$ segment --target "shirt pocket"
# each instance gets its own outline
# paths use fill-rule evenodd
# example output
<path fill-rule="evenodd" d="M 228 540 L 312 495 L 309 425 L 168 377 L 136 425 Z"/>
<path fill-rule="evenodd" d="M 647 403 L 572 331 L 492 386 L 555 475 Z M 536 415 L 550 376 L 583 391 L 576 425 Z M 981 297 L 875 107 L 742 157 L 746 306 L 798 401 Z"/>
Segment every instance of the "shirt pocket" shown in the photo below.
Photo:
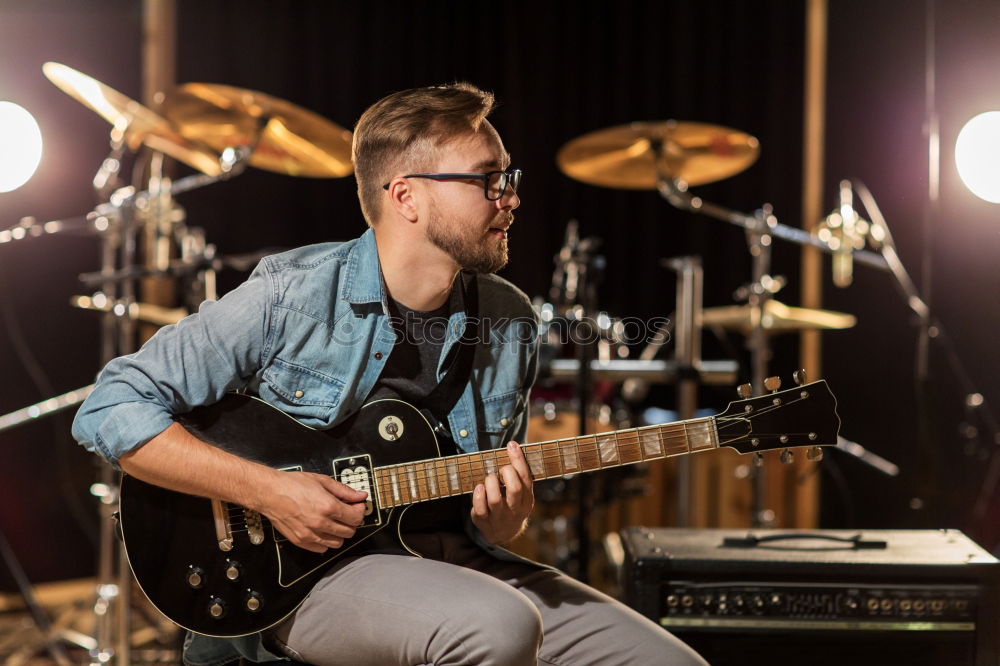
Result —
<path fill-rule="evenodd" d="M 341 399 L 344 387 L 343 382 L 317 371 L 281 360 L 277 359 L 264 371 L 258 391 L 261 398 L 309 426 L 327 426 L 333 422 Z"/>
<path fill-rule="evenodd" d="M 482 399 L 482 414 L 479 421 L 480 443 L 487 439 L 489 448 L 495 448 L 505 445 L 514 431 L 514 428 L 523 409 L 524 399 L 521 390 L 516 390 Z M 481 443 L 480 448 L 484 448 Z"/>

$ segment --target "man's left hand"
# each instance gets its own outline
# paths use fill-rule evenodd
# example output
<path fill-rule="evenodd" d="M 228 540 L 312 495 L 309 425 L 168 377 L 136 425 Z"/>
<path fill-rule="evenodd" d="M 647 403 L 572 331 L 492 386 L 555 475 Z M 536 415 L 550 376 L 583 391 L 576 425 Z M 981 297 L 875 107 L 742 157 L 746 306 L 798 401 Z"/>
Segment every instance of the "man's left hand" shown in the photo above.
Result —
<path fill-rule="evenodd" d="M 510 464 L 501 467 L 498 474 L 489 474 L 483 483 L 475 487 L 472 500 L 471 519 L 487 540 L 494 544 L 506 543 L 520 534 L 523 529 L 524 524 L 534 505 L 533 487 L 529 467 L 520 446 L 512 441 L 506 446 Z"/>

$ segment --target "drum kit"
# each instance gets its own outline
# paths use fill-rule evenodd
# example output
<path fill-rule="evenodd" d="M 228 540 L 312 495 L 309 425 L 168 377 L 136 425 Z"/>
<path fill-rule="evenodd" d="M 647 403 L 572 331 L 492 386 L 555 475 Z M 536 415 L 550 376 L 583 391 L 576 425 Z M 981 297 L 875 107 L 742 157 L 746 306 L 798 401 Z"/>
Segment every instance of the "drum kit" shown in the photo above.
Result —
<path fill-rule="evenodd" d="M 187 225 L 184 210 L 175 200 L 176 195 L 236 177 L 249 166 L 298 177 L 337 178 L 352 174 L 350 131 L 310 111 L 264 93 L 222 85 L 189 83 L 165 94 L 156 112 L 83 73 L 53 61 L 43 66 L 44 75 L 60 89 L 110 123 L 110 151 L 93 180 L 101 203 L 84 216 L 43 222 L 28 217 L 12 228 L 0 230 L 0 245 L 54 234 L 71 233 L 95 235 L 101 240 L 101 270 L 80 275 L 82 283 L 94 292 L 70 298 L 71 306 L 101 313 L 101 362 L 135 350 L 140 338 L 159 326 L 176 323 L 206 299 L 216 299 L 216 273 L 223 269 L 249 271 L 267 251 L 231 256 L 220 255 L 206 239 L 205 230 Z M 88 631 L 77 630 L 66 617 L 52 625 L 35 599 L 33 590 L 12 550 L 3 547 L 0 552 L 42 636 L 36 643 L 19 636 L 16 657 L 24 661 L 43 648 L 62 666 L 70 663 L 64 641 L 86 649 L 93 664 L 129 664 L 135 645 L 150 647 L 143 661 L 180 660 L 159 650 L 170 644 L 163 626 L 136 628 L 131 615 L 133 600 L 129 568 L 114 534 L 114 514 L 117 504 L 117 474 L 105 465 L 91 490 L 101 504 L 97 584 L 88 603 L 94 620 Z M 86 386 L 0 416 L 0 432 L 82 403 L 93 387 Z M 196 170 L 194 174 L 174 181 L 165 174 L 164 155 Z M 124 182 L 125 157 L 137 155 L 133 173 L 142 174 L 140 182 Z M 0 547 L 7 544 L 0 533 Z"/>
<path fill-rule="evenodd" d="M 557 164 L 568 177 L 593 185 L 631 190 L 656 190 L 675 208 L 716 217 L 746 230 L 755 271 L 744 304 L 702 308 L 702 267 L 697 256 L 664 261 L 678 276 L 675 314 L 654 323 L 641 350 L 634 350 L 625 321 L 600 310 L 596 295 L 604 265 L 596 238 L 580 238 L 576 222 L 568 225 L 547 298 L 535 299 L 542 331 L 541 367 L 530 437 L 537 441 L 637 423 L 637 419 L 620 405 L 635 402 L 652 383 L 677 386 L 679 419 L 695 414 L 698 385 L 735 385 L 738 370 L 735 360 L 702 360 L 699 340 L 704 327 L 747 335 L 754 360 L 754 385 L 763 391 L 770 334 L 809 329 L 844 329 L 855 325 L 852 315 L 783 305 L 772 297 L 783 281 L 770 275 L 769 250 L 773 236 L 831 251 L 830 241 L 779 224 L 766 207 L 748 216 L 693 197 L 687 188 L 731 177 L 754 164 L 760 149 L 757 138 L 725 126 L 673 121 L 633 123 L 592 132 L 569 141 L 558 153 Z M 174 324 L 205 299 L 216 298 L 216 272 L 228 268 L 248 271 L 263 254 L 220 256 L 201 228 L 188 226 L 176 195 L 236 177 L 249 166 L 296 177 L 337 178 L 352 174 L 350 131 L 317 114 L 261 92 L 216 84 L 188 83 L 164 94 L 155 111 L 66 65 L 47 63 L 42 70 L 50 82 L 110 123 L 110 152 L 93 180 L 102 203 L 84 216 L 41 223 L 30 217 L 0 233 L 0 244 L 65 232 L 94 234 L 102 240 L 101 270 L 80 276 L 93 293 L 72 297 L 71 306 L 101 313 L 103 362 L 134 350 L 143 326 Z M 129 618 L 130 576 L 111 527 L 117 499 L 117 477 L 107 465 L 93 488 L 102 508 L 95 636 L 74 636 L 72 641 L 89 650 L 94 663 L 127 663 L 134 641 Z M 587 550 L 566 545 L 590 543 L 588 515 L 613 499 L 607 491 L 596 504 L 582 477 L 572 491 L 563 483 L 538 489 L 557 504 L 573 494 L 579 504 L 575 526 L 544 517 L 536 522 L 554 537 L 534 533 L 537 542 L 557 541 L 552 552 L 537 549 L 531 553 L 565 567 L 575 557 L 577 574 L 588 576 Z M 0 417 L 0 431 L 81 403 L 92 389 L 89 385 Z M 124 182 L 124 159 L 133 153 L 147 157 L 141 182 Z M 194 174 L 175 180 L 165 174 L 164 155 L 196 170 Z M 677 517 L 687 515 L 690 491 L 682 471 L 678 473 Z M 619 486 L 640 499 L 656 480 L 625 478 Z M 168 284 L 174 299 L 156 298 L 156 285 Z M 882 261 L 871 253 L 853 251 L 856 261 Z M 672 359 L 656 358 L 670 340 L 675 351 Z M 46 645 L 60 664 L 68 662 L 50 640 Z M 29 607 L 32 589 L 20 587 Z M 614 520 L 598 527 L 606 533 Z"/>

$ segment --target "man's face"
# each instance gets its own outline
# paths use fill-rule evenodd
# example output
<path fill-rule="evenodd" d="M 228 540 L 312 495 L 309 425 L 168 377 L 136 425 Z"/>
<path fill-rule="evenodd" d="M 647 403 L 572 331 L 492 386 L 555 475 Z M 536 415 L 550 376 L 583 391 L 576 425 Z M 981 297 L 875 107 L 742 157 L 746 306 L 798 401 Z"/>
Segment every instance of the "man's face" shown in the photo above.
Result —
<path fill-rule="evenodd" d="M 513 209 L 519 206 L 520 200 L 510 186 L 499 200 L 493 201 L 486 199 L 482 179 L 447 181 L 422 180 L 423 190 L 429 194 L 427 237 L 432 243 L 450 256 L 463 268 L 490 274 L 506 265 L 508 258 L 507 228 L 513 223 Z M 439 148 L 436 163 L 432 170 L 439 173 L 482 173 L 506 169 L 509 165 L 509 158 L 493 128 L 485 126 L 479 132 L 456 138 Z"/>

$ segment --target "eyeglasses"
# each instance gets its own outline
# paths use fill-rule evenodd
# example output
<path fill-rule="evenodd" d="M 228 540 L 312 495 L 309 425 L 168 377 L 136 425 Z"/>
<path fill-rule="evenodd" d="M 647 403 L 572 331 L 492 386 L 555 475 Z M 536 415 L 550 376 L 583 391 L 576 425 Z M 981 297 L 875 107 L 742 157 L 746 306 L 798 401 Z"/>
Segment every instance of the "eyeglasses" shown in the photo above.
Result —
<path fill-rule="evenodd" d="M 518 189 L 523 172 L 519 169 L 510 169 L 506 171 L 493 171 L 485 173 L 435 173 L 409 174 L 401 177 L 406 178 L 423 178 L 440 181 L 457 180 L 482 180 L 484 184 L 484 194 L 487 200 L 495 201 L 503 197 L 509 185 L 515 193 Z M 383 185 L 383 189 L 388 190 L 389 183 Z"/>

